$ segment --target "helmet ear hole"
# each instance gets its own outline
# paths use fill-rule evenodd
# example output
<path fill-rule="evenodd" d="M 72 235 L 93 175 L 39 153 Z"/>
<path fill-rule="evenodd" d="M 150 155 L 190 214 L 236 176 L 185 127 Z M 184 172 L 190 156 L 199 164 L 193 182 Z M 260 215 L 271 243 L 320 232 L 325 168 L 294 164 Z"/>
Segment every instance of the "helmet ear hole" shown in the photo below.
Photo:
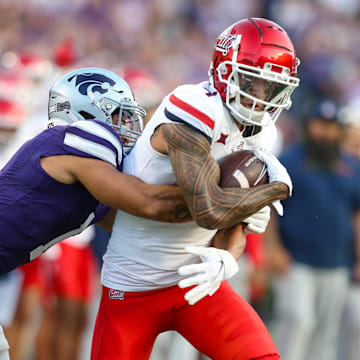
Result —
<path fill-rule="evenodd" d="M 79 111 L 79 114 L 85 119 L 96 119 L 94 118 L 96 117 L 91 114 L 85 111 Z"/>
<path fill-rule="evenodd" d="M 226 65 L 227 64 L 221 63 L 218 68 L 218 69 L 220 73 L 220 74 L 225 75 L 229 72 L 228 71 Z"/>

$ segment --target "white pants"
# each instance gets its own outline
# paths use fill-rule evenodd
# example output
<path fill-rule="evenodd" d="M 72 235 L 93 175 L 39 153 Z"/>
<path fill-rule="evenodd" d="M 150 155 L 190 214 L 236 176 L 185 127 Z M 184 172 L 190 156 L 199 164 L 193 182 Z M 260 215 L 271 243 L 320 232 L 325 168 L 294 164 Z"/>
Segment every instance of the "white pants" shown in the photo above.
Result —
<path fill-rule="evenodd" d="M 9 360 L 9 346 L 4 334 L 4 333 L 2 328 L 0 324 L 0 360 Z"/>
<path fill-rule="evenodd" d="M 9 326 L 12 323 L 21 291 L 22 288 L 23 276 L 22 272 L 18 270 L 13 270 L 15 271 L 10 272 L 7 277 L 0 279 L 0 296 L 1 300 L 0 313 L 0 323 L 5 327 Z"/>
<path fill-rule="evenodd" d="M 339 337 L 339 345 L 338 360 L 358 360 L 360 352 L 360 285 L 352 284 L 347 295 L 341 326 L 341 329 Z"/>
<path fill-rule="evenodd" d="M 282 360 L 334 360 L 336 356 L 336 347 L 341 317 L 349 284 L 348 272 L 345 268 L 327 269 L 321 269 L 299 264 L 295 264 L 286 276 L 274 278 L 275 304 L 274 339 L 278 347 Z"/>

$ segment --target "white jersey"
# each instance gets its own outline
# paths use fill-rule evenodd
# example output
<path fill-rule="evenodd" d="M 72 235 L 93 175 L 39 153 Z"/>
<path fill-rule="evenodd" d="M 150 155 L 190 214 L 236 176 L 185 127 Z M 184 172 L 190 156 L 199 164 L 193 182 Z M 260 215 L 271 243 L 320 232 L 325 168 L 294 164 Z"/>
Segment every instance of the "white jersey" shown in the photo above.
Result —
<path fill-rule="evenodd" d="M 112 233 L 104 259 L 104 263 L 102 271 L 102 283 L 107 287 L 125 291 L 143 291 L 172 286 L 176 284 L 182 277 L 177 274 L 177 270 L 181 265 L 199 262 L 199 257 L 186 253 L 184 249 L 187 245 L 201 246 L 205 247 L 209 245 L 216 230 L 208 230 L 200 227 L 194 222 L 178 224 L 172 224 L 143 219 L 118 210 L 115 220 Z M 124 172 L 137 176 L 145 182 L 152 184 L 176 184 L 176 180 L 169 157 L 154 150 L 151 145 L 151 137 L 158 126 L 165 123 L 176 123 L 185 124 L 206 137 L 211 145 L 211 155 L 217 160 L 230 153 L 248 147 L 238 127 L 224 106 L 220 96 L 214 88 L 206 81 L 197 85 L 184 85 L 177 88 L 165 98 L 147 125 L 144 131 L 131 152 L 124 160 Z M 260 139 L 263 135 L 262 131 L 256 136 Z M 274 130 L 269 128 L 272 139 Z"/>

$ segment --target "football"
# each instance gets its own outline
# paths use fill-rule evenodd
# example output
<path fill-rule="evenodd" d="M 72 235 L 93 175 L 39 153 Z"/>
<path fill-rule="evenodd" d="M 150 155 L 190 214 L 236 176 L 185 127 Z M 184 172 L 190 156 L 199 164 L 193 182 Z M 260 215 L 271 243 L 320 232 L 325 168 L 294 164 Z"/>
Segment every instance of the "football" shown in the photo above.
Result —
<path fill-rule="evenodd" d="M 221 173 L 219 186 L 224 187 L 234 187 L 247 188 L 267 183 L 268 181 L 268 176 L 266 166 L 263 162 L 254 155 L 252 151 L 248 150 L 244 150 L 235 152 L 220 159 L 219 164 Z"/>

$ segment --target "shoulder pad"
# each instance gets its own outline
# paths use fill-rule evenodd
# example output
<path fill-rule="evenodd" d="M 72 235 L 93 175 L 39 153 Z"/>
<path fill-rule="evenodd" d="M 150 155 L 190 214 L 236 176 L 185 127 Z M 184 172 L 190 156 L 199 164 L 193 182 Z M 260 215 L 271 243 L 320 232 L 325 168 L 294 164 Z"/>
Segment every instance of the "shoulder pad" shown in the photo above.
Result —
<path fill-rule="evenodd" d="M 168 97 L 165 103 L 165 113 L 166 117 L 173 121 L 187 124 L 205 135 L 207 138 L 212 139 L 213 132 L 215 125 L 214 114 L 212 108 L 206 95 L 206 90 L 198 85 L 184 85 L 175 89 Z"/>
<path fill-rule="evenodd" d="M 65 128 L 64 144 L 85 154 L 90 157 L 94 157 L 109 162 L 116 167 L 121 164 L 123 154 L 121 140 L 117 133 L 108 125 L 100 121 L 92 120 L 82 120 L 73 123 Z"/>

